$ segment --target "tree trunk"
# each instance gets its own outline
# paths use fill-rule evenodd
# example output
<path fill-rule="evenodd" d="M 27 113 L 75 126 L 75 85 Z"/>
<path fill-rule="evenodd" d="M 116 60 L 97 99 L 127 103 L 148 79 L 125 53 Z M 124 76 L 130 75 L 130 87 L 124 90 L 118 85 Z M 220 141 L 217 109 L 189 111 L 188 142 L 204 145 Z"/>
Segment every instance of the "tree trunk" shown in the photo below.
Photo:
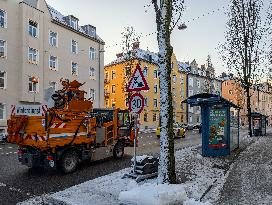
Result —
<path fill-rule="evenodd" d="M 159 170 L 158 183 L 176 183 L 175 165 L 174 148 L 173 123 L 173 108 L 172 103 L 171 80 L 171 58 L 173 51 L 170 41 L 170 34 L 171 12 L 172 7 L 170 1 L 165 1 L 161 13 L 162 20 L 160 25 L 158 27 L 158 33 L 159 57 L 159 61 L 160 95 L 160 113 L 161 121 L 160 144 L 160 151 Z"/>
<path fill-rule="evenodd" d="M 248 85 L 245 89 L 246 91 L 247 108 L 248 118 L 248 126 L 249 136 L 252 137 L 252 128 L 251 113 L 251 102 L 250 97 L 251 99 L 250 93 L 250 89 Z"/>

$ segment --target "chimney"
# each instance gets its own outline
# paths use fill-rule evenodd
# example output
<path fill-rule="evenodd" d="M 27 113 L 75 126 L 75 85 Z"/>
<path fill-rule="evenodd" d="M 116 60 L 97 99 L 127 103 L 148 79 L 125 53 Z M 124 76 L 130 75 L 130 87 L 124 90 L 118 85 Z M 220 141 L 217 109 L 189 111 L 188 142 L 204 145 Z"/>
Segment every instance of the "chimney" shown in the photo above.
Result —
<path fill-rule="evenodd" d="M 120 53 L 116 54 L 116 57 L 119 58 L 123 57 L 123 53 Z"/>
<path fill-rule="evenodd" d="M 133 45 L 132 49 L 135 50 L 133 49 L 138 49 L 140 45 L 140 43 L 141 42 L 137 41 L 133 43 Z"/>

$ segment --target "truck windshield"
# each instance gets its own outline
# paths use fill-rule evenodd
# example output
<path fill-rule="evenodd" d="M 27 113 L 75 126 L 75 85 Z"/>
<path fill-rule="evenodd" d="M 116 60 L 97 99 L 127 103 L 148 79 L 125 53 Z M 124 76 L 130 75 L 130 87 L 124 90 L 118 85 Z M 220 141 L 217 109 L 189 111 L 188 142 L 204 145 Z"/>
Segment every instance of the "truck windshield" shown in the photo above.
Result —
<path fill-rule="evenodd" d="M 118 126 L 120 127 L 124 126 L 128 126 L 130 122 L 129 115 L 129 113 L 125 112 L 119 112 L 118 115 Z"/>

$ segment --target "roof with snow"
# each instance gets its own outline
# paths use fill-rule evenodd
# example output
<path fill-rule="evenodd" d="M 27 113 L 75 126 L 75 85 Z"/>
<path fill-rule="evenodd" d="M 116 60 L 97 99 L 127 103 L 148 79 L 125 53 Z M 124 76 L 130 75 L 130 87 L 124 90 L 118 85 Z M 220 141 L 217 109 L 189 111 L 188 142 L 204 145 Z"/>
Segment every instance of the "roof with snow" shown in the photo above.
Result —
<path fill-rule="evenodd" d="M 198 106 L 211 104 L 212 105 L 217 104 L 221 104 L 228 105 L 235 108 L 240 108 L 240 107 L 231 102 L 224 98 L 220 96 L 215 94 L 205 93 L 201 93 L 188 97 L 185 101 L 184 99 L 183 103 L 187 103 L 191 105 L 192 106 Z"/>
<path fill-rule="evenodd" d="M 72 26 L 67 23 L 66 18 L 68 16 L 65 16 L 51 6 L 47 4 L 48 9 L 51 15 L 52 19 L 53 20 L 66 27 L 70 27 L 68 28 L 71 29 L 82 34 L 82 35 L 97 41 L 102 44 L 106 44 L 105 43 L 95 32 L 95 35 L 92 35 L 89 33 L 84 29 L 83 30 L 83 26 L 78 26 L 77 29 L 73 28 Z M 78 20 L 77 18 L 72 15 L 69 15 L 72 17 Z"/>
<path fill-rule="evenodd" d="M 178 64 L 178 70 L 181 72 L 187 72 L 185 73 L 190 72 L 190 66 L 186 63 L 177 61 L 179 62 L 177 62 Z"/>
<path fill-rule="evenodd" d="M 150 50 L 145 50 L 138 48 L 132 50 L 132 59 L 137 59 L 147 61 L 151 63 L 158 64 L 158 54 L 153 52 L 148 51 Z M 107 65 L 105 67 L 113 65 L 127 61 L 129 59 L 129 55 L 128 54 L 124 54 L 122 55 Z"/>

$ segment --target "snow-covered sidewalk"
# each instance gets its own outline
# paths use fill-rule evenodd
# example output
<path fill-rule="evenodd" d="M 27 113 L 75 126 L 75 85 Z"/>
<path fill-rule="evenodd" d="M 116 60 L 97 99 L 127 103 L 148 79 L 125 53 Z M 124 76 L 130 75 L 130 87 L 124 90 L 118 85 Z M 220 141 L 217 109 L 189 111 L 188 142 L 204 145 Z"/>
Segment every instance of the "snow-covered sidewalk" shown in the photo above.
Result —
<path fill-rule="evenodd" d="M 138 184 L 132 179 L 122 179 L 123 175 L 129 172 L 129 168 L 101 177 L 86 182 L 56 193 L 33 198 L 27 201 L 20 203 L 21 205 L 46 204 L 87 205 L 103 205 L 132 204 L 125 200 L 130 198 L 126 195 L 144 190 L 149 194 L 142 195 L 136 204 L 140 205 L 145 204 L 152 205 L 149 200 L 151 195 L 156 196 L 162 195 L 176 197 L 180 200 L 183 200 L 183 205 L 208 204 L 215 204 L 219 199 L 218 197 L 226 179 L 230 173 L 228 171 L 237 157 L 238 152 L 234 152 L 230 157 L 214 158 L 202 157 L 200 153 L 201 149 L 201 146 L 195 146 L 176 151 L 176 168 L 177 178 L 180 184 L 173 186 L 169 192 L 167 192 L 167 188 L 156 186 L 156 179 L 146 181 Z M 259 138 L 250 138 L 244 137 L 241 141 L 241 147 L 246 148 L 250 143 L 254 142 Z M 155 204 L 167 204 L 165 198 L 160 201 L 155 202 Z M 157 190 L 148 193 L 150 186 L 154 186 Z M 134 192 L 128 192 L 132 190 Z"/>
<path fill-rule="evenodd" d="M 221 189 L 221 194 L 216 204 L 227 204 L 225 205 L 232 204 L 252 204 L 256 205 L 263 204 L 272 204 L 272 148 L 272 135 L 264 137 L 260 137 L 259 140 L 254 143 L 250 146 L 240 155 L 231 168 L 228 176 L 222 190 Z"/>

